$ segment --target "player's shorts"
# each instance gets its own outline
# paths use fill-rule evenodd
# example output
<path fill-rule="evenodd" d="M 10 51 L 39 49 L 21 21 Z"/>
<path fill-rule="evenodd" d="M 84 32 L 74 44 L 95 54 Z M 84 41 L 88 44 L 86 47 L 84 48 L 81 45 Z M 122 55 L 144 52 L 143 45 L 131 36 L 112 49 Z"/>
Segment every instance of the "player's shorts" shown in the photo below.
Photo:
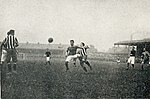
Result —
<path fill-rule="evenodd" d="M 6 59 L 7 51 L 6 50 L 2 50 L 1 61 L 2 62 L 4 62 Z"/>
<path fill-rule="evenodd" d="M 67 56 L 66 60 L 64 61 L 69 62 L 71 62 L 73 60 L 77 60 L 75 59 L 82 56 L 79 54 L 74 54 L 76 55 L 71 55 Z"/>
<path fill-rule="evenodd" d="M 128 60 L 128 63 L 134 64 L 135 62 L 135 56 L 130 56 Z"/>
<path fill-rule="evenodd" d="M 78 58 L 80 62 L 84 62 L 87 61 L 87 55 L 83 55 L 85 56 L 78 57 Z"/>
<path fill-rule="evenodd" d="M 46 57 L 46 61 L 50 61 L 50 57 Z"/>
<path fill-rule="evenodd" d="M 17 62 L 17 53 L 16 49 L 8 49 L 7 52 L 6 62 L 9 63 L 12 58 L 13 63 L 14 62 Z"/>
<path fill-rule="evenodd" d="M 87 59 L 87 55 L 83 55 L 85 56 L 82 56 L 82 61 L 86 61 Z"/>
<path fill-rule="evenodd" d="M 118 60 L 117 59 L 117 63 L 120 63 L 122 61 Z"/>

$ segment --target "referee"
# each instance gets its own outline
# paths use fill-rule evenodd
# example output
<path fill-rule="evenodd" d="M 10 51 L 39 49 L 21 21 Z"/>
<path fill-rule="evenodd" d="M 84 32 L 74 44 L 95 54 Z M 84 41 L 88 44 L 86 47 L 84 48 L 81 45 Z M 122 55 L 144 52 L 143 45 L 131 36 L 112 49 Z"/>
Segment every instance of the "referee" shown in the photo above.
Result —
<path fill-rule="evenodd" d="M 3 42 L 6 47 L 7 54 L 6 59 L 7 64 L 8 68 L 8 72 L 11 73 L 12 71 L 12 67 L 13 65 L 13 72 L 16 73 L 16 69 L 17 69 L 16 65 L 17 59 L 17 54 L 16 47 L 18 47 L 19 46 L 17 38 L 15 36 L 15 30 L 10 30 L 7 34 L 7 36 Z M 10 61 L 12 58 L 12 66 L 11 67 L 11 62 Z"/>

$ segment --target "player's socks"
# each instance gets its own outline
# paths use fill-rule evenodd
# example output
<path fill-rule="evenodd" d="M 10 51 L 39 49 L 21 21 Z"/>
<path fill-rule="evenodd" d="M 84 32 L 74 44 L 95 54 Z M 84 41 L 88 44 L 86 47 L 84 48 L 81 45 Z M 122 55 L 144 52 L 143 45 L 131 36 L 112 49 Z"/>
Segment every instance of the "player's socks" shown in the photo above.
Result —
<path fill-rule="evenodd" d="M 144 68 L 143 63 L 141 69 L 144 70 Z"/>
<path fill-rule="evenodd" d="M 17 66 L 15 62 L 13 65 L 13 72 L 15 72 L 15 74 L 17 70 Z"/>
<path fill-rule="evenodd" d="M 66 70 L 66 71 L 69 70 L 68 63 L 69 62 L 65 62 Z"/>
<path fill-rule="evenodd" d="M 92 67 L 88 61 L 84 62 L 89 66 L 92 71 Z"/>
<path fill-rule="evenodd" d="M 10 73 L 12 71 L 11 64 L 9 62 L 7 66 L 8 66 L 8 72 Z"/>
<path fill-rule="evenodd" d="M 49 65 L 51 65 L 50 61 L 48 61 Z"/>
<path fill-rule="evenodd" d="M 86 73 L 87 71 L 86 67 L 83 67 L 83 69 Z"/>
<path fill-rule="evenodd" d="M 130 69 L 129 68 L 129 63 L 127 63 L 127 67 L 126 70 Z"/>
<path fill-rule="evenodd" d="M 82 61 L 80 61 L 80 64 L 84 71 L 87 72 L 87 71 L 86 67 L 82 66 L 84 65 L 84 62 Z"/>
<path fill-rule="evenodd" d="M 45 64 L 46 66 L 48 64 L 48 60 Z"/>
<path fill-rule="evenodd" d="M 134 68 L 134 64 L 132 64 L 133 69 Z"/>
<path fill-rule="evenodd" d="M 92 66 L 90 64 L 90 70 L 92 70 Z"/>

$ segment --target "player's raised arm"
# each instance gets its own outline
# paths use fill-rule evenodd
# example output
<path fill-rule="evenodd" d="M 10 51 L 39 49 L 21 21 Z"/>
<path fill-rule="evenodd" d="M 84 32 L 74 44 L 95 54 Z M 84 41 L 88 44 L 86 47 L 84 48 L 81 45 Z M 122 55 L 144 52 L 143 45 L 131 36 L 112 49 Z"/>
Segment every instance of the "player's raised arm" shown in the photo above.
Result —
<path fill-rule="evenodd" d="M 76 45 L 75 47 L 78 49 L 82 49 L 82 47 Z"/>

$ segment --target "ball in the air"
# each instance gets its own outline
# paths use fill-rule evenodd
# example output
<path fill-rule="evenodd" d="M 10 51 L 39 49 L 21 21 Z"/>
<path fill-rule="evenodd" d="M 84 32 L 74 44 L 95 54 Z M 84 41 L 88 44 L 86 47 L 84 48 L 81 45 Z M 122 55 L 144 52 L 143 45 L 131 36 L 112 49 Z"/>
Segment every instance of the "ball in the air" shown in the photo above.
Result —
<path fill-rule="evenodd" d="M 50 43 L 54 42 L 53 41 L 53 38 L 49 38 L 48 41 Z"/>

